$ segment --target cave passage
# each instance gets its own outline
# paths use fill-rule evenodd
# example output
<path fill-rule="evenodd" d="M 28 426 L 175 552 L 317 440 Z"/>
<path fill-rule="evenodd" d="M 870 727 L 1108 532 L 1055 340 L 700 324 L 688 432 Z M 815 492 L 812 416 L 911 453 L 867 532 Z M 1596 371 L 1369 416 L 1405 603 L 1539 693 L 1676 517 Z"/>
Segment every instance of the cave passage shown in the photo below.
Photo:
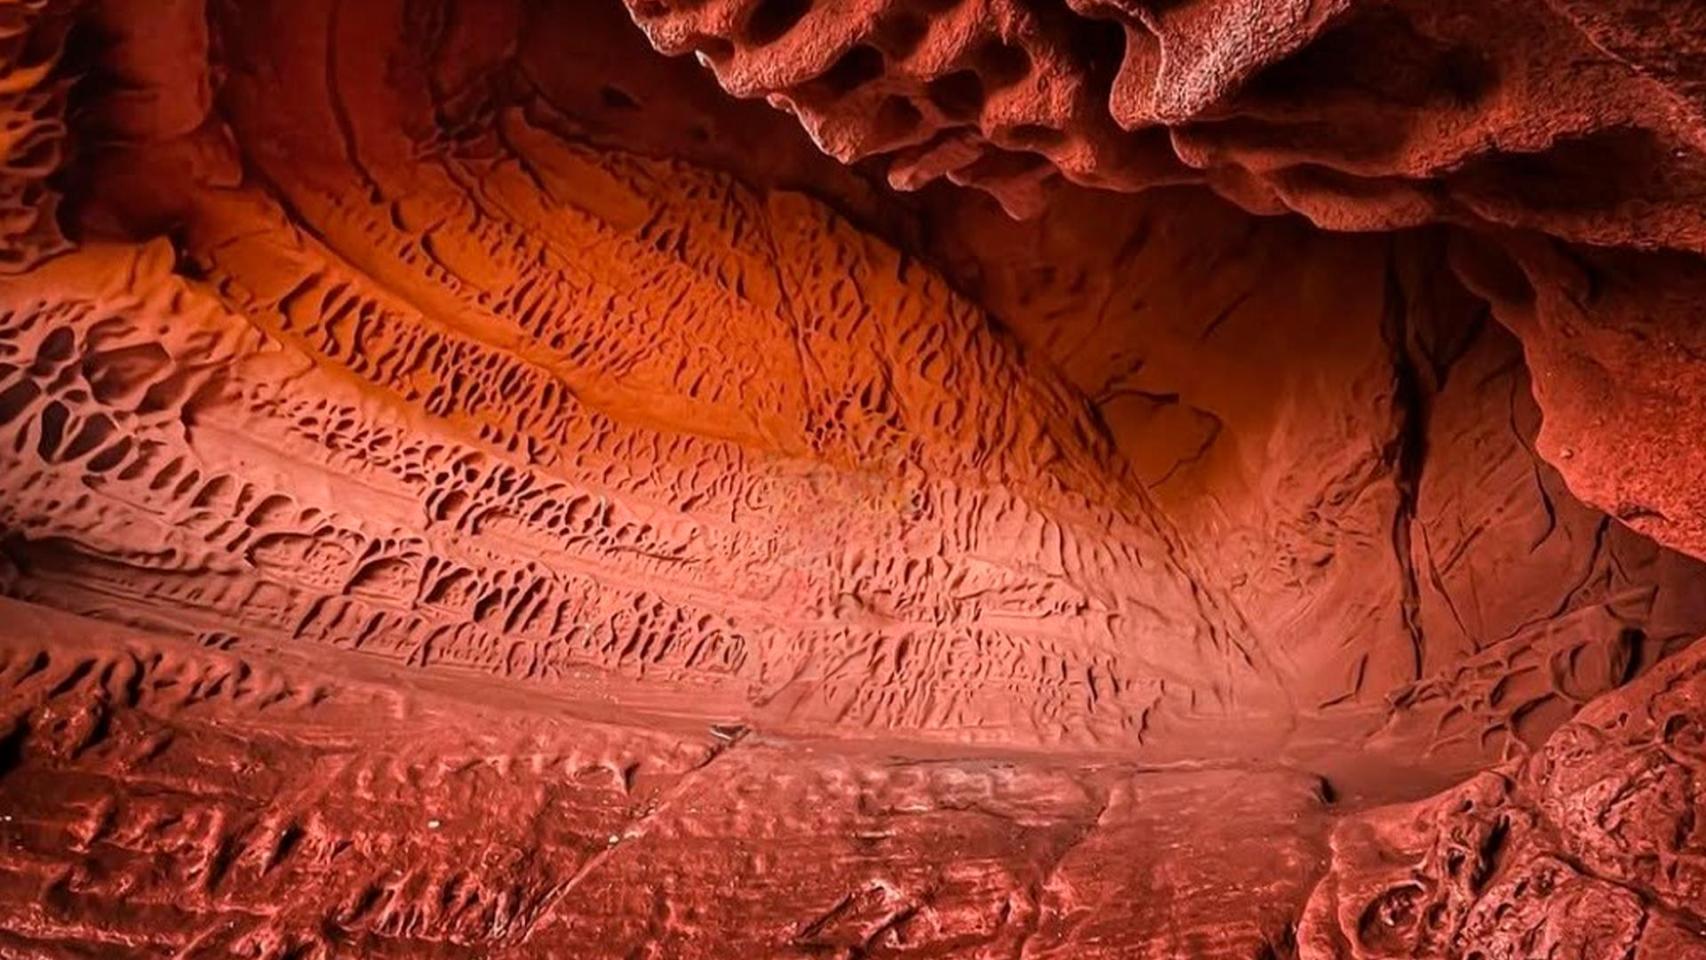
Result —
<path fill-rule="evenodd" d="M 344 958 L 1154 958 L 1158 960 L 1706 960 L 1706 565 L 1706 13 L 1663 0 L 177 0 L 0 0 L 0 958 Z"/>

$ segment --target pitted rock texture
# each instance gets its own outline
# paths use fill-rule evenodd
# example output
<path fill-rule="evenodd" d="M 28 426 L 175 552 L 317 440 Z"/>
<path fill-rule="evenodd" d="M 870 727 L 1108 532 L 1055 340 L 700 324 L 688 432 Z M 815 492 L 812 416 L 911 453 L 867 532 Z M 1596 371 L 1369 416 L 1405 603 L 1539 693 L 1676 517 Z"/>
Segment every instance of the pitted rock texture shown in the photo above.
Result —
<path fill-rule="evenodd" d="M 60 196 L 49 183 L 51 176 L 60 171 L 67 145 L 66 98 L 71 79 L 58 69 L 78 4 L 72 0 L 5 0 L 0 3 L 0 272 L 16 272 L 66 248 L 57 218 Z"/>
<path fill-rule="evenodd" d="M 1581 711 L 1524 763 L 1483 774 L 1431 799 L 1354 816 L 1334 830 L 1332 867 L 1313 897 L 1300 934 L 1304 956 L 1374 958 L 1575 956 L 1691 959 L 1706 956 L 1706 850 L 1697 825 L 1706 808 L 1702 765 L 1706 763 L 1706 650 L 1697 647 Z"/>
<path fill-rule="evenodd" d="M 1575 504 L 1526 446 L 1534 428 L 1519 358 L 1476 301 L 1446 285 L 1439 238 L 1421 235 L 1389 247 L 1318 235 L 1183 197 L 1061 213 L 1066 238 L 1094 215 L 1117 245 L 1044 251 L 1058 277 L 980 293 L 1008 328 L 933 272 L 799 193 L 757 190 L 716 170 L 589 145 L 532 64 L 551 50 L 516 46 L 553 7 L 320 3 L 179 10 L 210 38 L 200 72 L 123 4 L 102 11 L 118 79 L 183 113 L 126 114 L 128 140 L 91 160 L 83 206 L 91 242 L 7 287 L 10 528 L 20 595 L 98 613 L 121 596 L 145 622 L 246 630 L 571 685 L 591 666 L 643 699 L 692 689 L 771 722 L 967 741 L 1149 747 L 1171 757 L 1313 749 L 1312 717 L 1337 706 L 1356 713 L 1333 737 L 1353 743 L 1389 720 L 1388 698 L 1455 670 L 1465 656 L 1551 645 L 1593 652 L 1513 718 L 1494 708 L 1451 720 L 1494 758 L 1537 710 L 1540 733 L 1579 703 L 1706 629 L 1699 570 Z M 1298 352 L 1288 377 L 1264 385 L 1248 330 L 1278 319 L 1282 342 L 1316 325 L 1341 348 Z M 1013 267 L 1017 238 L 965 225 L 987 245 L 963 256 Z M 383 71 L 370 69 L 370 37 L 425 38 L 425 50 L 398 39 Z M 1533 581 L 1478 599 L 1513 557 Z M 137 245 L 97 239 L 174 224 L 168 237 Z M 1316 272 L 1272 269 L 1303 244 Z M 1498 499 L 1483 495 L 1469 465 L 1500 476 Z M 1204 280 L 1180 283 L 1176 263 L 1200 256 Z M 1154 321 L 1142 301 L 1177 296 Z"/>
<path fill-rule="evenodd" d="M 1092 0 L 872 0 L 855 4 L 807 0 L 631 0 L 635 20 L 665 53 L 695 52 L 731 93 L 767 99 L 794 114 L 828 154 L 879 164 L 893 186 L 910 190 L 940 178 L 988 191 L 1013 215 L 1036 216 L 1059 179 L 1110 191 L 1199 182 L 1254 212 L 1297 212 L 1328 229 L 1370 231 L 1446 222 L 1476 235 L 1459 269 L 1525 342 L 1550 424 L 1541 446 L 1579 495 L 1675 548 L 1706 558 L 1706 468 L 1695 441 L 1706 429 L 1706 353 L 1692 305 L 1706 254 L 1702 41 L 1706 12 L 1695 2 L 1545 0 L 1190 0 L 1156 3 Z"/>
<path fill-rule="evenodd" d="M 1256 217 L 1198 189 L 1108 193 L 1057 184 L 1025 223 L 965 192 L 894 196 L 873 173 L 825 158 L 778 112 L 725 99 L 695 67 L 655 56 L 615 0 L 95 0 L 65 12 L 39 85 L 70 133 L 28 196 L 56 239 L 0 278 L 0 593 L 0 839 L 0 948 L 28 956 L 735 956 L 1330 957 L 1353 941 L 1322 926 L 1319 903 L 1357 884 L 1343 837 L 1373 812 L 1530 762 L 1586 704 L 1674 675 L 1706 628 L 1706 566 L 1645 537 L 1688 548 L 1692 475 L 1661 470 L 1700 449 L 1652 443 L 1698 412 L 1662 412 L 1669 396 L 1699 396 L 1686 343 L 1635 390 L 1586 392 L 1577 381 L 1626 369 L 1636 342 L 1671 342 L 1630 277 L 1660 260 L 1582 254 L 1553 238 L 1424 227 L 1377 237 L 1326 234 L 1297 218 Z M 1287 12 L 1205 4 L 1171 9 L 1166 30 L 1241 37 L 1239 57 L 1285 48 Z M 926 32 L 982 29 L 965 8 L 914 11 Z M 1024 13 L 1072 31 L 1075 15 L 1036 3 Z M 778 30 L 776 49 L 836 33 Z"/>
<path fill-rule="evenodd" d="M 5 699 L 5 812 L 0 815 L 0 950 L 13 957 L 544 957 L 1097 956 L 1167 955 L 1180 948 L 1245 957 L 1283 938 L 1324 855 L 1319 782 L 1293 771 L 1156 771 L 1117 761 L 1079 767 L 1062 760 L 958 759 L 771 740 L 740 727 L 669 720 L 623 723 L 559 700 L 476 683 L 404 677 L 376 660 L 318 653 L 309 661 L 208 635 L 198 644 L 3 603 L 0 670 Z M 1230 925 L 1199 892 L 1239 896 L 1245 907 Z M 1133 905 L 1174 905 L 1132 918 Z"/>

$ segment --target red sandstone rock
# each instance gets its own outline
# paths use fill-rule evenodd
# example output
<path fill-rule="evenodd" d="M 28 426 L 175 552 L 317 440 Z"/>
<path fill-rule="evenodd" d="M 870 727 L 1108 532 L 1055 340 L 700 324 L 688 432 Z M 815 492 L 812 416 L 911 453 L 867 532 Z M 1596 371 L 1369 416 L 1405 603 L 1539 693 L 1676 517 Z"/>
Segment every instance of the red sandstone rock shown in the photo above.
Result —
<path fill-rule="evenodd" d="M 1698 325 L 1684 299 L 1661 292 L 1699 272 L 1693 257 L 1661 256 L 1658 251 L 1706 252 L 1706 166 L 1702 162 L 1701 77 L 1693 47 L 1706 32 L 1706 16 L 1692 4 L 1387 0 L 1191 0 L 1176 4 L 962 0 L 924 15 L 902 0 L 843 5 L 796 0 L 634 0 L 634 18 L 664 52 L 696 51 L 737 96 L 764 96 L 796 113 L 822 147 L 842 159 L 881 156 L 894 186 L 912 190 L 939 176 L 986 189 L 1012 213 L 1033 216 L 1047 203 L 1042 185 L 1055 175 L 1098 188 L 1127 190 L 1198 181 L 1256 212 L 1296 211 L 1328 229 L 1371 231 L 1443 221 L 1497 234 L 1542 300 L 1543 318 L 1528 322 L 1529 303 L 1501 307 L 1501 319 L 1523 334 L 1538 370 L 1571 386 L 1539 393 L 1543 406 L 1558 402 L 1547 444 L 1589 453 L 1575 465 L 1554 457 L 1579 494 L 1678 548 L 1706 557 L 1700 524 L 1699 379 Z M 1570 405 L 1606 392 L 1595 377 L 1630 387 L 1616 402 L 1640 429 L 1590 431 Z M 1656 347 L 1584 343 L 1574 331 L 1584 323 L 1605 330 L 1650 328 Z M 1566 303 L 1561 285 L 1625 289 L 1634 303 Z M 1655 253 L 1606 257 L 1582 245 Z"/>
<path fill-rule="evenodd" d="M 898 0 L 849 4 L 791 0 L 632 0 L 633 16 L 660 50 L 697 53 L 737 96 L 764 96 L 798 114 L 821 146 L 842 159 L 884 155 L 898 183 L 919 184 L 917 169 L 986 187 L 1017 209 L 1034 209 L 1025 190 L 1044 170 L 1090 186 L 1130 190 L 1178 180 L 1205 182 L 1257 210 L 1294 209 L 1329 227 L 1383 230 L 1435 220 L 1528 227 L 1580 242 L 1701 251 L 1698 79 L 1686 47 L 1706 26 L 1693 8 L 1635 0 L 1598 4 L 1530 0 L 1498 5 L 1430 0 L 1194 0 L 1164 4 L 957 0 L 924 6 Z M 933 160 L 947 143 L 971 144 L 944 166 Z M 1683 49 L 1666 49 L 1659 39 L 1681 36 Z"/>
<path fill-rule="evenodd" d="M 65 93 L 70 81 L 57 71 L 75 5 L 65 0 L 5 0 L 0 3 L 0 271 L 15 272 L 66 248 L 56 217 L 60 198 L 47 181 L 61 166 L 67 130 L 64 123 Z"/>
<path fill-rule="evenodd" d="M 1418 803 L 1379 809 L 1349 818 L 1335 830 L 1333 865 L 1312 898 L 1299 935 L 1302 957 L 1552 956 L 1686 958 L 1706 956 L 1706 854 L 1695 827 L 1702 810 L 1700 745 L 1706 741 L 1706 663 L 1698 645 L 1583 710 L 1522 765 L 1482 774 L 1458 787 Z"/>
<path fill-rule="evenodd" d="M 1670 8 L 1203 1 L 1131 9 L 1058 3 L 645 5 L 569 5 L 549 0 L 0 0 L 0 108 L 25 135 L 6 141 L 0 259 L 0 771 L 0 956 L 896 956 L 1144 957 L 1691 956 L 1701 950 L 1689 727 L 1706 605 L 1702 398 L 1691 158 L 1699 124 L 1687 50 L 1700 26 Z M 693 66 L 649 52 L 646 40 L 701 52 L 736 93 L 778 95 L 837 159 L 822 156 L 780 112 L 727 100 Z M 893 195 L 941 177 L 994 191 L 1006 212 L 958 190 Z"/>

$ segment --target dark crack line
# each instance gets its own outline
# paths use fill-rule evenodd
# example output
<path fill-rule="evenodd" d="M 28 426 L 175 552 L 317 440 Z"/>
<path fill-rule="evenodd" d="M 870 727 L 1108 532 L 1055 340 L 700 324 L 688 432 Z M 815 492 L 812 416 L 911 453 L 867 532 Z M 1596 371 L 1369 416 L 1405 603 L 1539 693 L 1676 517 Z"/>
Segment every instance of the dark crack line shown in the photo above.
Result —
<path fill-rule="evenodd" d="M 1409 345 L 1411 329 L 1408 298 L 1399 270 L 1397 246 L 1393 243 L 1388 252 L 1381 334 L 1389 349 L 1393 371 L 1393 394 L 1392 410 L 1396 428 L 1383 457 L 1391 469 L 1399 500 L 1392 519 L 1391 540 L 1402 591 L 1400 613 L 1411 648 L 1411 681 L 1422 679 L 1427 638 L 1421 620 L 1421 580 L 1412 550 L 1417 521 L 1421 480 L 1428 447 L 1427 433 L 1431 410 L 1421 373 Z"/>
<path fill-rule="evenodd" d="M 673 785 L 642 811 L 617 828 L 613 835 L 622 839 L 589 857 L 570 877 L 547 892 L 516 931 L 505 938 L 505 948 L 527 944 L 537 930 L 576 889 L 620 852 L 632 847 L 644 834 L 634 832 L 640 830 L 687 790 L 704 771 L 728 754 L 746 738 L 750 730 L 744 727 L 728 738 L 714 736 L 715 743 L 705 758 L 682 773 Z"/>

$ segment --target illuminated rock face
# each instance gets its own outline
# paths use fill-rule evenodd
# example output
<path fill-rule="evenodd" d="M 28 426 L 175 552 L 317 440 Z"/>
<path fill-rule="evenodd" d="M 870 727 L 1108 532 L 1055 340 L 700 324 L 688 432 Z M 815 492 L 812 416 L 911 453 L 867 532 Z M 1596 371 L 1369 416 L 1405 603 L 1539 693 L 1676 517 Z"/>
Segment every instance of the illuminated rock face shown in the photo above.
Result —
<path fill-rule="evenodd" d="M 4 123 L 4 139 L 0 139 L 0 269 L 16 270 L 66 248 L 56 218 L 59 196 L 47 183 L 63 161 L 67 132 L 64 120 L 68 82 L 57 72 L 66 36 L 72 24 L 72 5 L 58 0 L 8 0 L 0 6 L 0 117 Z"/>
<path fill-rule="evenodd" d="M 1690 148 L 1647 165 L 1581 158 L 1558 189 L 1628 175 L 1609 208 L 1573 220 L 1464 170 L 1626 128 L 1687 145 L 1688 60 L 1651 38 L 1662 19 L 1534 11 L 1525 35 L 1431 7 L 1196 2 L 1160 12 L 559 0 L 0 0 L 0 956 L 1517 956 L 1542 940 L 1583 956 L 1692 956 L 1705 944 L 1694 832 L 1706 555 L 1698 431 L 1706 413 L 1685 226 Z M 1286 149 L 1360 151 L 1370 189 L 1293 188 L 1229 108 L 1256 82 L 1286 91 L 1317 131 Z M 994 190 L 896 196 L 869 164 L 823 157 L 793 120 L 739 101 L 645 44 L 703 51 L 736 93 L 780 92 L 839 157 L 892 152 L 871 145 L 909 96 L 912 131 L 887 180 L 907 188 L 940 174 Z M 1437 74 L 1387 49 L 1446 29 L 1476 41 L 1446 59 L 1506 82 L 1446 111 Z M 1570 90 L 1538 82 L 1580 42 L 1608 79 L 1593 119 L 1547 114 Z M 1360 96 L 1417 89 L 1410 114 L 1303 96 L 1342 81 Z M 1388 175 L 1430 201 L 1394 217 Z M 1204 181 L 1268 218 L 1199 189 L 1135 190 Z"/>
<path fill-rule="evenodd" d="M 1584 709 L 1522 764 L 1482 774 L 1437 797 L 1351 816 L 1334 832 L 1332 868 L 1312 898 L 1299 933 L 1303 956 L 1614 956 L 1695 958 L 1706 955 L 1699 913 L 1706 896 L 1706 853 L 1696 839 L 1706 722 L 1706 665 L 1697 646 Z"/>
<path fill-rule="evenodd" d="M 823 149 L 843 159 L 877 158 L 894 186 L 909 190 L 939 178 L 982 188 L 1018 216 L 1037 213 L 1057 179 L 1118 191 L 1199 182 L 1254 212 L 1294 211 L 1331 230 L 1391 230 L 1441 221 L 1484 234 L 1464 269 L 1525 341 L 1550 423 L 1541 446 L 1584 496 L 1660 540 L 1699 556 L 1706 553 L 1706 500 L 1696 439 L 1706 430 L 1701 359 L 1706 344 L 1694 314 L 1706 245 L 1706 70 L 1706 14 L 1695 4 L 1648 0 L 1185 0 L 978 0 L 827 2 L 810 0 L 628 0 L 639 26 L 667 53 L 694 51 L 735 95 L 762 96 L 795 113 Z"/>

